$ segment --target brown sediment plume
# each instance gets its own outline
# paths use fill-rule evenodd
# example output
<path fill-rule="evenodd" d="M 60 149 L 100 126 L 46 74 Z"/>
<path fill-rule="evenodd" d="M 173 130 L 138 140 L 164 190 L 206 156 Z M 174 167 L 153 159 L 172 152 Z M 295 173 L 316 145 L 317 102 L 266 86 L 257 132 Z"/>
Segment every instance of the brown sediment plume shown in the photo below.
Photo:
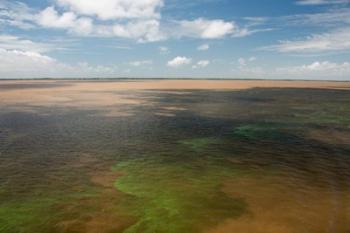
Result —
<path fill-rule="evenodd" d="M 83 153 L 79 157 L 67 166 L 74 168 L 87 169 L 87 174 L 90 178 L 91 183 L 100 187 L 104 191 L 108 191 L 117 192 L 117 189 L 114 188 L 114 183 L 118 177 L 122 175 L 120 172 L 116 172 L 112 170 L 108 162 L 99 160 L 96 156 L 88 153 Z"/>
<path fill-rule="evenodd" d="M 99 161 L 96 157 L 90 154 L 83 154 L 69 165 L 71 168 L 87 169 L 87 175 L 91 183 L 98 188 L 96 194 L 84 196 L 73 201 L 62 204 L 57 207 L 60 213 L 68 215 L 65 219 L 57 223 L 56 227 L 59 232 L 66 233 L 70 232 L 83 233 L 107 233 L 111 232 L 120 233 L 136 222 L 135 218 L 130 216 L 124 215 L 117 209 L 118 203 L 126 196 L 115 188 L 114 187 L 114 183 L 117 178 L 123 174 L 112 171 L 108 163 Z M 81 190 L 78 186 L 76 190 Z"/>
<path fill-rule="evenodd" d="M 130 226 L 135 223 L 135 219 L 133 217 L 122 215 L 116 211 L 115 211 L 114 207 L 118 202 L 121 198 L 121 195 L 116 195 L 116 192 L 112 192 L 109 188 L 108 190 L 103 192 L 97 197 L 89 197 L 78 200 L 74 203 L 69 203 L 65 206 L 61 207 L 61 211 L 63 208 L 63 213 L 74 216 L 74 213 L 79 213 L 75 215 L 78 217 L 68 218 L 58 223 L 56 228 L 61 232 L 66 233 L 66 232 L 89 233 L 104 233 L 113 232 L 120 233 Z M 83 209 L 86 211 L 81 211 Z"/>
<path fill-rule="evenodd" d="M 107 233 L 111 232 L 120 233 L 122 232 L 135 222 L 133 220 L 125 217 L 113 216 L 109 214 L 100 214 L 100 215 L 88 217 L 86 219 L 78 220 L 65 221 L 58 224 L 58 227 L 62 233 L 74 232 L 79 233 Z"/>
<path fill-rule="evenodd" d="M 350 130 L 341 130 L 332 128 L 330 129 L 314 129 L 307 131 L 307 133 L 305 137 L 325 143 L 329 144 L 342 145 L 350 145 Z"/>
<path fill-rule="evenodd" d="M 302 232 L 319 233 L 334 232 L 341 233 L 345 233 L 349 232 L 350 226 L 350 216 L 347 214 L 350 207 L 350 198 L 345 191 L 341 191 L 329 189 L 323 189 L 318 187 L 306 186 L 300 189 L 300 183 L 293 181 L 288 181 L 288 178 L 278 177 L 266 177 L 262 178 L 244 178 L 232 180 L 226 183 L 223 188 L 224 192 L 233 197 L 240 197 L 247 201 L 249 212 L 243 216 L 237 219 L 230 219 L 204 233 L 226 233 L 230 232 L 249 233 L 298 233 Z"/>
<path fill-rule="evenodd" d="M 40 80 L 36 81 L 16 80 L 2 80 L 0 83 L 0 87 L 2 91 L 6 91 L 21 90 L 25 92 L 26 90 L 31 91 L 35 89 L 40 92 L 40 90 L 66 90 L 77 91 L 88 90 L 92 91 L 109 90 L 170 90 L 174 92 L 174 90 L 196 90 L 200 89 L 204 90 L 223 89 L 225 90 L 230 89 L 235 90 L 239 89 L 260 88 L 310 88 L 333 89 L 350 89 L 349 82 L 316 81 L 289 81 L 267 80 L 148 80 L 126 81 L 90 81 L 64 80 L 44 81 Z M 1 88 L 1 86 L 7 86 L 16 84 L 15 88 Z M 33 86 L 33 84 L 40 84 L 44 87 L 37 86 Z"/>
<path fill-rule="evenodd" d="M 239 90 L 253 88 L 310 88 L 333 89 L 350 89 L 348 82 L 310 81 L 273 81 L 251 80 L 154 80 L 132 81 L 89 81 L 67 80 L 39 80 L 35 81 L 31 80 L 2 80 L 0 83 L 0 106 L 7 106 L 22 111 L 35 112 L 32 107 L 66 107 L 84 109 L 100 109 L 107 116 L 129 116 L 134 113 L 129 109 L 124 109 L 123 106 L 132 105 L 152 104 L 152 98 L 145 98 L 145 96 L 136 95 L 131 91 L 167 92 L 174 94 L 180 94 L 187 93 L 191 90 Z M 170 109 L 174 111 L 179 109 Z"/>
<path fill-rule="evenodd" d="M 114 187 L 114 183 L 118 177 L 119 177 L 123 174 L 111 171 L 107 171 L 109 172 L 99 172 L 91 174 L 91 181 L 96 185 L 102 186 L 102 187 L 106 188 L 110 188 L 114 191 L 116 191 L 116 189 Z"/>

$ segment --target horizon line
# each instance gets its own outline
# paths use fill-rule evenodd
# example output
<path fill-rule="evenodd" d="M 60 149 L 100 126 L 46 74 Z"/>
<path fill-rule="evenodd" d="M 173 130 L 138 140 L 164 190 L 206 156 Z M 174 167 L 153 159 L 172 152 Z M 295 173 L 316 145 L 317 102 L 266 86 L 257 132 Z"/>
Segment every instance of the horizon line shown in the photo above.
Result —
<path fill-rule="evenodd" d="M 0 78 L 0 81 L 24 81 L 28 80 L 33 81 L 38 80 L 38 81 L 42 80 L 46 80 L 69 81 L 69 80 L 74 81 L 86 80 L 97 81 L 102 81 L 125 80 L 185 80 L 196 80 L 201 81 L 199 80 L 218 81 L 272 81 L 308 81 L 312 82 L 313 81 L 336 82 L 350 82 L 350 80 L 346 80 L 334 79 L 336 80 L 328 79 L 282 79 L 260 78 L 254 78 L 250 79 L 242 78 L 191 78 L 184 77 L 182 78 L 172 77 L 167 78 L 149 77 L 116 77 L 110 78 L 106 77 L 102 78 L 95 77 L 91 78 L 81 78 L 77 77 L 71 78 L 53 78 L 47 77 L 49 78 Z"/>

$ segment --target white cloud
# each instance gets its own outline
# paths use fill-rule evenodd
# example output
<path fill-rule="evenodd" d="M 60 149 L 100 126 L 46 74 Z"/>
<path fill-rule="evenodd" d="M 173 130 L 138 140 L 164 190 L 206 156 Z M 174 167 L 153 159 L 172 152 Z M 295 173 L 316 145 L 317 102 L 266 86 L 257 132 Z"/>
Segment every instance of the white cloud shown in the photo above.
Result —
<path fill-rule="evenodd" d="M 197 65 L 200 67 L 205 67 L 209 65 L 210 63 L 210 61 L 208 60 L 202 60 L 198 62 L 197 61 Z"/>
<path fill-rule="evenodd" d="M 160 22 L 158 18 L 158 8 L 163 4 L 161 0 L 136 0 L 132 1 L 126 0 L 103 0 L 107 5 L 113 5 L 112 13 L 117 15 L 117 11 L 123 12 L 115 19 L 110 20 L 106 22 L 102 22 L 94 19 L 94 14 L 84 14 L 85 9 L 97 5 L 102 8 L 107 6 L 100 3 L 102 1 L 88 0 L 83 1 L 71 0 L 60 1 L 60 3 L 67 7 L 68 11 L 58 11 L 55 6 L 51 6 L 41 11 L 39 11 L 29 8 L 26 4 L 22 3 L 15 4 L 6 0 L 0 3 L 0 24 L 10 25 L 27 29 L 40 26 L 45 28 L 62 29 L 80 36 L 115 37 L 127 38 L 136 40 L 140 42 L 150 42 L 162 40 L 166 37 L 160 30 Z M 107 11 L 103 11 L 97 7 L 95 16 L 108 17 L 103 15 L 104 13 L 109 14 Z"/>
<path fill-rule="evenodd" d="M 59 49 L 63 49 L 52 43 L 40 43 L 18 37 L 11 35 L 0 35 L 0 77 L 5 78 L 40 78 L 53 77 L 57 78 L 64 77 L 84 77 L 115 76 L 117 69 L 115 66 L 91 66 L 85 63 L 80 63 L 76 65 L 71 65 L 62 63 L 44 53 Z M 62 39 L 58 41 L 62 43 Z"/>
<path fill-rule="evenodd" d="M 98 1 L 94 0 L 53 0 L 53 5 L 41 10 L 30 8 L 24 3 L 11 2 L 7 0 L 3 0 L 0 4 L 0 24 L 25 29 L 42 27 L 46 28 L 61 29 L 79 36 L 112 37 L 117 37 L 131 39 L 141 42 L 151 42 L 174 38 L 189 37 L 207 39 L 219 39 L 227 36 L 236 37 L 243 37 L 267 29 L 259 29 L 251 30 L 249 25 L 245 28 L 238 27 L 235 22 L 218 19 L 211 20 L 202 18 L 198 18 L 194 20 L 171 21 L 161 20 L 161 9 L 164 4 L 164 0 L 102 0 Z"/>
<path fill-rule="evenodd" d="M 278 44 L 261 48 L 264 50 L 275 51 L 286 53 L 291 52 L 299 52 L 303 53 L 308 52 L 322 52 L 329 51 L 350 50 L 350 28 L 348 27 L 346 28 L 338 29 L 327 33 L 321 34 L 315 34 L 306 38 L 306 39 L 290 41 L 282 41 Z"/>
<path fill-rule="evenodd" d="M 181 27 L 180 32 L 183 36 L 196 37 L 207 39 L 215 39 L 224 37 L 233 33 L 235 32 L 236 26 L 234 22 L 227 22 L 222 20 L 216 19 L 218 20 L 209 20 L 201 18 L 192 21 L 184 20 L 179 22 Z"/>
<path fill-rule="evenodd" d="M 161 40 L 165 38 L 165 34 L 164 36 L 160 31 L 160 24 L 158 20 L 148 20 L 144 21 L 140 21 L 132 22 L 125 24 L 116 24 L 112 26 L 112 34 L 110 31 L 106 34 L 117 36 L 118 37 L 135 39 L 139 41 L 140 42 L 152 42 Z"/>
<path fill-rule="evenodd" d="M 323 26 L 332 27 L 343 27 L 350 24 L 350 8 L 346 8 L 342 7 L 340 8 L 336 7 L 338 8 L 332 8 L 324 12 L 313 13 L 307 14 L 300 14 L 288 16 L 284 16 L 276 19 L 275 20 L 280 22 L 281 21 L 286 23 L 284 24 L 295 26 L 305 26 L 303 25 L 312 26 L 320 26 L 325 27 Z"/>
<path fill-rule="evenodd" d="M 139 61 L 135 61 L 129 62 L 129 65 L 136 67 L 142 66 L 145 65 L 152 65 L 153 63 L 153 61 L 149 60 L 141 60 Z"/>
<path fill-rule="evenodd" d="M 208 60 L 201 60 L 197 62 L 195 66 L 194 64 L 192 67 L 194 69 L 200 68 L 204 68 L 207 67 L 210 63 L 210 61 Z"/>
<path fill-rule="evenodd" d="M 81 77 L 116 77 L 118 69 L 116 66 L 91 66 L 86 63 L 80 63 L 76 65 L 70 65 L 62 63 L 51 57 L 36 52 L 13 50 L 8 50 L 0 48 L 0 76 L 5 79 L 14 78 L 58 78 Z"/>
<path fill-rule="evenodd" d="M 199 46 L 198 45 L 197 50 L 202 51 L 208 50 L 210 47 L 208 44 L 203 44 Z"/>
<path fill-rule="evenodd" d="M 48 7 L 37 15 L 37 23 L 42 26 L 49 28 L 55 28 L 66 29 L 72 33 L 80 35 L 102 36 L 109 37 L 116 37 L 127 38 L 136 40 L 140 42 L 150 42 L 162 40 L 164 37 L 161 33 L 159 27 L 159 21 L 155 19 L 131 21 L 126 23 L 102 24 L 93 24 L 92 18 L 82 17 L 78 17 L 75 13 L 71 12 L 66 12 L 61 15 L 56 11 L 54 7 Z"/>
<path fill-rule="evenodd" d="M 160 16 L 159 10 L 163 5 L 163 1 L 161 0 L 97 0 L 57 0 L 58 4 L 64 6 L 73 11 L 79 14 L 91 16 L 96 16 L 102 20 L 107 20 L 129 18 L 159 18 Z"/>
<path fill-rule="evenodd" d="M 227 36 L 236 37 L 244 37 L 258 32 L 269 31 L 272 29 L 252 29 L 248 26 L 240 28 L 234 21 L 225 21 L 220 19 L 216 19 L 212 20 L 203 18 L 198 18 L 194 20 L 188 20 L 176 21 L 174 26 L 171 31 L 167 33 L 171 35 L 177 37 L 189 37 L 207 39 L 218 39 L 223 38 Z M 250 25 L 251 26 L 255 25 Z"/>
<path fill-rule="evenodd" d="M 43 64 L 47 64 L 55 61 L 55 60 L 47 56 L 41 54 L 37 52 L 24 51 L 14 50 L 9 50 L 1 49 L 1 53 L 4 54 L 8 54 L 9 56 L 10 57 L 5 57 L 2 59 L 11 60 L 11 55 L 18 56 L 24 58 L 28 58 L 33 61 L 37 61 L 43 63 Z M 15 64 L 18 65 L 20 64 Z"/>
<path fill-rule="evenodd" d="M 55 6 L 51 6 L 41 11 L 39 11 L 29 8 L 25 3 L 17 4 L 11 3 L 7 1 L 0 3 L 0 23 L 27 29 L 40 26 L 46 28 L 61 29 L 80 36 L 115 37 L 127 38 L 136 40 L 140 42 L 150 42 L 162 40 L 166 37 L 160 30 L 160 23 L 157 17 L 158 13 L 154 14 L 151 12 L 158 10 L 158 7 L 152 8 L 152 6 L 160 6 L 163 4 L 161 0 L 138 0 L 132 1 L 120 0 L 113 0 L 109 1 L 103 0 L 116 7 L 121 6 L 120 11 L 125 11 L 128 15 L 120 14 L 120 20 L 111 20 L 107 22 L 102 22 L 94 20 L 92 15 L 85 16 L 79 9 L 83 10 L 84 5 L 98 5 L 101 7 L 106 7 L 99 1 L 92 1 L 88 0 L 84 1 L 69 0 L 64 2 L 64 5 L 71 4 L 71 7 L 67 7 L 68 11 L 58 11 Z M 96 16 L 105 17 L 98 13 L 101 9 L 96 9 Z M 117 10 L 113 9 L 114 14 Z"/>
<path fill-rule="evenodd" d="M 46 52 L 52 50 L 57 49 L 57 47 L 55 47 L 51 44 L 34 42 L 30 40 L 11 35 L 0 35 L 0 48 L 8 50 L 33 51 L 31 52 Z"/>
<path fill-rule="evenodd" d="M 297 66 L 284 67 L 278 68 L 274 71 L 273 75 L 278 78 L 284 77 L 288 78 L 299 79 L 305 79 L 328 80 L 350 80 L 350 62 L 337 63 L 328 61 L 317 61 L 310 64 L 308 64 Z"/>
<path fill-rule="evenodd" d="M 248 58 L 242 58 L 244 57 L 239 58 L 237 62 L 238 62 L 240 68 L 243 68 L 249 64 L 247 63 L 251 63 L 257 60 L 257 58 L 253 56 Z"/>
<path fill-rule="evenodd" d="M 337 63 L 326 61 L 317 61 L 310 64 L 285 68 L 281 68 L 277 70 L 281 71 L 285 71 L 289 73 L 295 73 L 293 74 L 304 73 L 314 73 L 326 75 L 331 75 L 338 74 L 338 75 L 345 72 L 350 75 L 350 63 L 348 62 L 341 63 Z"/>
<path fill-rule="evenodd" d="M 53 7 L 49 7 L 44 10 L 38 15 L 38 23 L 43 26 L 47 27 L 66 28 L 73 27 L 77 18 L 77 16 L 72 12 L 66 12 L 60 16 L 59 16 L 57 11 Z"/>
<path fill-rule="evenodd" d="M 327 61 L 316 61 L 309 64 L 306 64 L 293 66 L 271 67 L 272 68 L 257 66 L 252 66 L 248 68 L 242 68 L 233 70 L 233 75 L 236 77 L 251 79 L 283 79 L 306 80 L 345 80 L 350 81 L 350 63 L 348 62 L 339 63 Z"/>
<path fill-rule="evenodd" d="M 24 3 L 16 1 L 11 1 L 3 0 L 1 1 L 0 2 L 0 25 L 10 26 L 17 27 L 23 29 L 30 29 L 34 27 L 33 23 L 34 17 L 34 10 L 30 8 Z"/>
<path fill-rule="evenodd" d="M 175 67 L 179 67 L 181 66 L 190 64 L 192 61 L 192 59 L 190 58 L 178 56 L 173 59 L 169 61 L 168 61 L 167 65 L 170 67 L 177 68 Z"/>
<path fill-rule="evenodd" d="M 56 11 L 54 7 L 49 7 L 37 14 L 37 23 L 42 26 L 49 28 L 56 28 L 67 29 L 71 31 L 72 32 L 80 34 L 90 34 L 92 31 L 93 27 L 92 20 L 89 18 L 84 17 L 80 18 L 78 18 L 76 14 L 72 12 L 66 12 L 61 15 Z"/>
<path fill-rule="evenodd" d="M 55 60 L 49 57 L 36 52 L 25 52 L 17 50 L 7 50 L 0 48 L 0 71 L 1 77 L 6 78 L 27 78 L 46 77 L 50 75 L 54 69 L 60 66 Z"/>
<path fill-rule="evenodd" d="M 348 0 L 300 0 L 296 2 L 296 4 L 301 5 L 319 5 L 336 4 L 341 4 L 350 3 L 350 1 Z"/>

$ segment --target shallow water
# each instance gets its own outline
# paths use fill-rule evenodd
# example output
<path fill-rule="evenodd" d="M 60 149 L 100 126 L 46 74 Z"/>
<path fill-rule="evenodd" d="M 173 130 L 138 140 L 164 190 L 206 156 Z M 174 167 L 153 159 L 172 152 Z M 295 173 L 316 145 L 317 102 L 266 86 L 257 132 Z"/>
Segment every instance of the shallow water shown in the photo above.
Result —
<path fill-rule="evenodd" d="M 39 86 L 31 84 L 28 89 L 54 90 L 50 97 L 28 96 L 28 101 L 0 101 L 0 233 L 62 233 L 152 233 L 210 233 L 235 232 L 250 233 L 299 232 L 322 233 L 330 232 L 349 233 L 350 226 L 350 90 L 287 88 L 257 88 L 242 90 L 168 90 L 70 91 L 66 90 L 66 83 L 52 85 Z M 11 91 L 22 91 L 25 85 L 12 86 Z"/>

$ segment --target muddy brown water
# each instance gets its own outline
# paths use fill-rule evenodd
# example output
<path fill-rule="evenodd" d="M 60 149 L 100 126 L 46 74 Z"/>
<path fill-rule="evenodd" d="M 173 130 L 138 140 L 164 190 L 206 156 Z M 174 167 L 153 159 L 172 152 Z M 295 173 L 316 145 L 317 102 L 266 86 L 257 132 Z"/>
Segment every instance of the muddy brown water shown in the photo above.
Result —
<path fill-rule="evenodd" d="M 0 81 L 0 233 L 7 233 L 120 233 L 232 233 L 273 233 L 277 232 L 294 233 L 349 233 L 350 229 L 350 93 L 347 82 L 237 81 L 163 80 L 98 82 L 58 80 L 54 81 Z"/>

